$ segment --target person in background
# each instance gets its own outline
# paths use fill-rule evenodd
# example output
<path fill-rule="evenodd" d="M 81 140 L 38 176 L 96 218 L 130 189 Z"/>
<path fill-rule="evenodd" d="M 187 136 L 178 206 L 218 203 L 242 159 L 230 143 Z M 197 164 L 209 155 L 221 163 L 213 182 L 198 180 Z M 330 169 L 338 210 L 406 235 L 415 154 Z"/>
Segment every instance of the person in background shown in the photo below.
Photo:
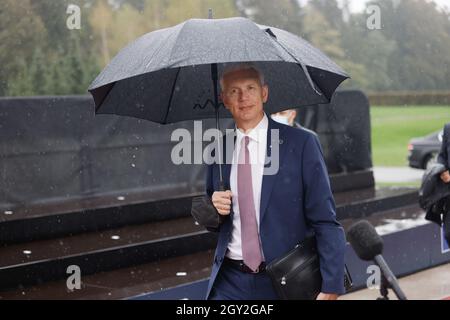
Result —
<path fill-rule="evenodd" d="M 280 123 L 291 126 L 292 127 L 302 128 L 302 127 L 299 123 L 295 121 L 295 119 L 297 115 L 297 111 L 294 109 L 289 109 L 280 112 L 274 113 L 271 116 L 272 119 Z"/>
<path fill-rule="evenodd" d="M 448 123 L 444 126 L 443 133 L 443 137 L 440 151 L 438 155 L 437 162 L 445 166 L 447 170 L 443 172 L 440 176 L 441 180 L 448 185 L 450 182 L 450 175 L 449 171 L 450 165 L 450 159 L 449 155 L 450 145 L 450 123 Z M 445 202 L 442 223 L 443 221 L 444 235 L 448 243 L 450 244 L 450 197 L 447 197 Z"/>
<path fill-rule="evenodd" d="M 288 109 L 283 111 L 271 114 L 271 118 L 275 121 L 282 124 L 288 125 L 295 128 L 299 128 L 311 133 L 317 136 L 317 134 L 313 131 L 304 127 L 299 123 L 295 121 L 297 114 L 297 113 L 296 109 Z"/>

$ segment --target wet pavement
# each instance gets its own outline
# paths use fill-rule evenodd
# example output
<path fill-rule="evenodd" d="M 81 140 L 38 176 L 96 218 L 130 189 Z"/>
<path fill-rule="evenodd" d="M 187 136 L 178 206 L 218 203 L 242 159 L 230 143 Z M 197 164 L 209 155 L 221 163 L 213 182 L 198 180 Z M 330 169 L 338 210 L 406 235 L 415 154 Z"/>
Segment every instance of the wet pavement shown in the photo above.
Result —
<path fill-rule="evenodd" d="M 185 256 L 166 259 L 162 261 L 155 262 L 89 275 L 83 275 L 82 282 L 80 290 L 68 290 L 66 280 L 52 281 L 38 285 L 6 291 L 0 291 L 0 300 L 19 300 L 36 299 L 51 300 L 55 299 L 62 300 L 70 300 L 74 299 L 91 300 L 124 299 L 144 293 L 157 291 L 173 287 L 182 284 L 207 279 L 210 275 L 214 252 L 213 249 Z"/>
<path fill-rule="evenodd" d="M 450 299 L 450 263 L 445 264 L 406 276 L 399 279 L 399 284 L 401 289 L 409 300 L 433 300 Z M 374 300 L 380 297 L 379 290 L 375 289 L 363 289 L 340 297 L 339 300 Z M 389 299 L 393 300 L 397 300 L 397 298 L 392 290 L 389 290 Z"/>
<path fill-rule="evenodd" d="M 83 274 L 82 281 L 82 290 L 71 291 L 67 289 L 66 280 L 51 281 L 29 286 L 6 290 L 0 290 L 0 299 L 123 299 L 149 292 L 154 292 L 188 283 L 205 279 L 209 276 L 213 258 L 213 249 L 177 257 L 162 259 L 158 261 L 91 274 Z M 108 249 L 108 242 L 118 243 L 113 246 L 127 246 L 130 242 L 152 241 L 160 238 L 171 239 L 177 234 L 190 234 L 201 229 L 193 223 L 191 217 L 156 223 L 124 227 L 119 229 L 104 231 L 100 233 L 87 233 L 61 239 L 50 239 L 26 244 L 15 244 L 5 248 L 0 256 L 0 262 L 4 258 L 6 263 L 5 268 L 23 263 L 23 248 L 33 251 L 25 264 L 49 260 L 57 260 L 67 256 L 72 257 L 79 255 L 82 259 L 84 251 L 90 254 L 85 256 L 90 259 L 94 258 L 93 253 L 103 252 Z M 384 211 L 366 217 L 377 229 L 380 234 L 389 233 L 415 227 L 424 223 L 423 211 L 416 204 Z M 346 230 L 354 223 L 356 219 L 343 219 L 342 224 Z M 59 240 L 64 241 L 62 248 L 66 248 L 67 252 L 61 252 Z M 120 237 L 112 240 L 113 235 Z M 123 254 L 117 253 L 118 257 Z"/>
<path fill-rule="evenodd" d="M 16 233 L 11 235 L 9 243 L 0 246 L 0 275 L 9 278 L 0 290 L 0 299 L 124 299 L 144 293 L 154 292 L 205 279 L 209 276 L 216 239 L 196 224 L 188 213 L 191 197 L 149 201 L 149 191 L 124 196 L 110 195 L 105 197 L 87 198 L 82 202 L 71 201 L 57 204 L 39 204 L 16 210 L 0 218 L 2 223 L 27 225 L 24 234 L 39 229 L 34 238 L 16 238 Z M 335 193 L 336 210 L 345 229 L 363 216 L 376 226 L 379 233 L 388 233 L 417 226 L 424 222 L 423 212 L 416 203 L 416 188 L 393 187 L 373 188 L 361 187 Z M 83 270 L 82 290 L 72 291 L 66 288 L 67 265 L 76 265 Z M 346 183 L 358 183 L 357 177 L 348 177 Z"/>

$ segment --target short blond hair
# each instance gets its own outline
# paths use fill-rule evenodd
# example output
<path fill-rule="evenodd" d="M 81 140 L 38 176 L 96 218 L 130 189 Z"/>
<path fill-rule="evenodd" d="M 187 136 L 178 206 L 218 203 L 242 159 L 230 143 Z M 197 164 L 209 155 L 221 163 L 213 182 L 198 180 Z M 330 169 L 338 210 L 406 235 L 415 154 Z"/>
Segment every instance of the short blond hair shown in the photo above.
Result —
<path fill-rule="evenodd" d="M 236 71 L 245 70 L 252 70 L 257 73 L 258 78 L 260 81 L 261 86 L 265 86 L 265 82 L 264 75 L 261 70 L 252 63 L 245 62 L 243 63 L 236 63 L 228 64 L 224 69 L 220 77 L 220 85 L 222 92 L 224 88 L 224 77 L 228 74 Z"/>

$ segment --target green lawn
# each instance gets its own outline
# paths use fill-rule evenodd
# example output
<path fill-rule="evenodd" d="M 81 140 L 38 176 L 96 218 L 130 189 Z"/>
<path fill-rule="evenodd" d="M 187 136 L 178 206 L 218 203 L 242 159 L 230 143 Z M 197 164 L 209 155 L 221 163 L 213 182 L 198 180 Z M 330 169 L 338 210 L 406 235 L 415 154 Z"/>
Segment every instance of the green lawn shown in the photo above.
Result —
<path fill-rule="evenodd" d="M 408 142 L 411 138 L 423 136 L 438 130 L 442 129 L 445 123 L 450 122 L 450 106 L 432 106 L 386 107 L 374 106 L 370 108 L 371 118 L 372 140 L 372 154 L 374 166 L 407 166 L 407 148 Z"/>
<path fill-rule="evenodd" d="M 421 180 L 416 180 L 418 181 L 402 182 L 383 182 L 375 181 L 376 187 L 380 188 L 387 187 L 403 187 L 416 188 L 420 188 L 421 184 Z"/>

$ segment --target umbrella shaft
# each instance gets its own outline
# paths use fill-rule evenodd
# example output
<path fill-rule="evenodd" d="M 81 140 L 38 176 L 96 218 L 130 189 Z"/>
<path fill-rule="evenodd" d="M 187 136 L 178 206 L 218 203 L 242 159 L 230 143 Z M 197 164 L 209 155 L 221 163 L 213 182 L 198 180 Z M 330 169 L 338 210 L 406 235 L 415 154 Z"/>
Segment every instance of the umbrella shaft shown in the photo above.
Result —
<path fill-rule="evenodd" d="M 222 152 L 220 141 L 220 134 L 219 115 L 219 110 L 217 106 L 216 108 L 216 120 L 217 136 L 218 145 L 219 165 L 219 191 L 223 191 L 225 190 L 223 182 L 222 170 L 221 161 L 222 163 L 222 159 L 221 150 Z"/>
<path fill-rule="evenodd" d="M 218 92 L 217 88 L 218 78 L 217 65 L 218 64 L 215 63 L 211 64 L 211 74 L 213 82 L 214 102 L 214 106 L 216 114 L 216 127 L 218 136 L 217 137 L 218 144 L 219 166 L 219 176 L 220 180 L 219 191 L 223 191 L 225 190 L 223 182 L 222 170 L 221 161 L 222 163 L 222 158 L 221 154 L 222 148 L 220 142 L 220 135 L 219 114 Z"/>

